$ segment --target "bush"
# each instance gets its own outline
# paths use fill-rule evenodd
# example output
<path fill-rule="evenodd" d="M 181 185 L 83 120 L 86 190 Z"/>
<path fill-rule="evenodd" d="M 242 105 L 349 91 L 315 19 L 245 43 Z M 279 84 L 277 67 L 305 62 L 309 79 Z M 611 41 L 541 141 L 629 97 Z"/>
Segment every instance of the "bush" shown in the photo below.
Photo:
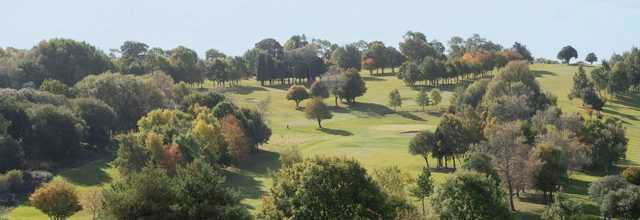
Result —
<path fill-rule="evenodd" d="M 291 166 L 294 164 L 301 162 L 303 159 L 303 157 L 300 151 L 297 146 L 291 146 L 287 148 L 286 148 L 281 152 L 280 153 L 279 159 L 281 163 L 282 166 L 287 167 Z"/>
<path fill-rule="evenodd" d="M 23 187 L 24 181 L 23 176 L 23 172 L 19 170 L 12 170 L 6 173 L 7 174 L 0 175 L 0 193 L 4 187 L 5 191 L 8 191 L 14 193 L 18 192 Z"/>
<path fill-rule="evenodd" d="M 52 219 L 65 219 L 77 212 L 81 210 L 77 194 L 73 186 L 61 180 L 51 182 L 37 189 L 29 198 L 31 205 L 43 212 Z"/>
<path fill-rule="evenodd" d="M 636 185 L 640 185 L 640 167 L 636 167 L 638 166 L 634 167 L 628 167 L 623 171 L 622 176 L 629 182 Z"/>
<path fill-rule="evenodd" d="M 33 124 L 32 130 L 29 136 L 25 141 L 28 147 L 25 150 L 29 158 L 34 159 L 49 160 L 55 162 L 62 162 L 65 160 L 69 160 L 71 156 L 80 150 L 85 126 L 83 120 L 79 118 L 70 109 L 63 107 L 57 107 L 50 105 L 40 105 L 33 108 L 29 109 L 29 117 Z"/>
<path fill-rule="evenodd" d="M 53 94 L 62 95 L 69 97 L 73 96 L 73 91 L 65 84 L 57 80 L 49 79 L 45 79 L 41 85 L 40 84 L 39 90 L 49 92 Z"/>

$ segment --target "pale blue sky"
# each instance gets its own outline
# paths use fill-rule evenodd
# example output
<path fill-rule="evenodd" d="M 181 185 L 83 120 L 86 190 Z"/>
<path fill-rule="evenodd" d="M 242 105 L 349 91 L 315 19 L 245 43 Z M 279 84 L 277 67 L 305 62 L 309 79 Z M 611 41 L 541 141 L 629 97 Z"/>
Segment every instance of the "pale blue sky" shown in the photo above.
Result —
<path fill-rule="evenodd" d="M 201 55 L 209 48 L 215 48 L 232 55 L 239 55 L 263 38 L 270 37 L 283 41 L 293 34 L 305 34 L 310 38 L 322 38 L 341 44 L 353 42 L 359 40 L 379 40 L 396 47 L 403 34 L 408 30 L 424 32 L 430 40 L 435 39 L 445 42 L 455 35 L 467 37 L 475 33 L 506 46 L 511 46 L 514 41 L 519 41 L 527 45 L 536 57 L 554 58 L 560 47 L 571 44 L 578 50 L 581 60 L 589 52 L 594 52 L 600 57 L 608 57 L 614 52 L 621 52 L 640 45 L 640 0 L 538 0 L 534 1 L 500 0 L 416 1 L 402 0 L 387 1 L 333 0 L 316 1 L 296 0 L 254 0 L 204 1 L 186 0 L 176 1 L 154 0 L 112 0 L 108 1 L 74 0 L 1 0 L 0 5 L 0 47 L 14 46 L 20 48 L 29 48 L 41 40 L 56 37 L 84 40 L 106 51 L 110 48 L 117 48 L 126 40 L 142 41 L 153 47 L 171 48 L 181 45 L 194 49 Z"/>

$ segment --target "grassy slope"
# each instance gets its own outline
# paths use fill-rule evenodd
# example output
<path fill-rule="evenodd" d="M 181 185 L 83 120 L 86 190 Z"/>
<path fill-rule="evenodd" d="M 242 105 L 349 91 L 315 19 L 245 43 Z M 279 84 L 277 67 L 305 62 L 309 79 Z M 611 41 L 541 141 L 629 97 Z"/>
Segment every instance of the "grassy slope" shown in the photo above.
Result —
<path fill-rule="evenodd" d="M 338 108 L 334 108 L 334 118 L 323 123 L 327 129 L 318 130 L 314 121 L 305 119 L 302 112 L 295 110 L 295 104 L 284 99 L 286 89 L 280 88 L 259 87 L 255 81 L 243 81 L 241 86 L 226 92 L 240 105 L 253 107 L 257 101 L 270 97 L 272 101 L 269 122 L 273 130 L 273 135 L 269 144 L 262 147 L 269 151 L 261 153 L 240 169 L 230 170 L 229 184 L 242 190 L 245 194 L 244 202 L 255 212 L 260 205 L 260 197 L 267 189 L 270 183 L 268 176 L 269 171 L 279 168 L 277 152 L 287 146 L 298 146 L 306 156 L 321 155 L 345 156 L 357 159 L 369 170 L 377 167 L 395 165 L 414 176 L 425 163 L 420 157 L 409 155 L 407 146 L 411 137 L 410 132 L 425 129 L 433 129 L 439 121 L 438 114 L 423 113 L 413 100 L 418 92 L 408 88 L 393 76 L 373 77 L 363 74 L 367 82 L 368 91 L 365 96 L 358 99 L 359 104 L 351 108 L 342 105 Z M 640 138 L 639 134 L 640 128 L 640 96 L 635 96 L 609 102 L 604 112 L 623 119 L 627 127 L 627 135 L 630 139 L 627 164 L 640 164 Z M 567 94 L 572 84 L 571 77 L 577 68 L 573 66 L 536 64 L 530 67 L 539 75 L 539 80 L 542 87 L 558 96 L 558 103 L 565 112 L 578 111 L 577 102 L 568 100 Z M 64 178 L 78 185 L 80 191 L 106 183 L 117 176 L 115 170 L 107 166 L 105 162 L 101 161 L 64 172 L 56 178 Z M 586 202 L 590 201 L 585 193 L 589 183 L 598 177 L 577 173 L 573 175 L 568 190 L 573 198 Z M 522 211 L 520 217 L 535 219 L 544 207 L 534 196 L 528 196 L 517 203 L 517 208 Z M 12 211 L 10 219 L 47 219 L 40 212 L 29 206 L 20 206 Z M 388 93 L 397 88 L 403 97 L 403 105 L 396 114 L 386 106 Z M 71 219 L 88 219 L 88 214 L 80 212 Z M 448 100 L 451 89 L 441 89 L 444 93 L 444 100 Z M 435 173 L 436 180 L 440 180 L 447 174 Z M 597 213 L 597 208 L 587 205 L 592 213 Z M 327 99 L 325 103 L 333 105 L 333 99 Z M 443 101 L 442 106 L 448 105 L 448 101 Z"/>

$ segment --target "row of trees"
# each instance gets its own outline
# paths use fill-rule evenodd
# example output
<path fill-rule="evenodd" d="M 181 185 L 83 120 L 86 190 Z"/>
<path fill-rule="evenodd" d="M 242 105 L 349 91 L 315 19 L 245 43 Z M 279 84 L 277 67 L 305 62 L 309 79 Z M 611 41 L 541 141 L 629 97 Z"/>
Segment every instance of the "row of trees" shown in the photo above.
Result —
<path fill-rule="evenodd" d="M 512 198 L 529 187 L 542 191 L 547 201 L 552 201 L 554 191 L 558 191 L 567 177 L 567 172 L 571 170 L 603 170 L 607 172 L 616 162 L 625 156 L 627 140 L 621 121 L 613 119 L 594 119 L 586 120 L 575 114 L 562 114 L 555 104 L 555 98 L 543 92 L 535 80 L 535 76 L 529 71 L 526 62 L 510 62 L 494 79 L 477 81 L 463 89 L 459 89 L 454 95 L 450 112 L 443 117 L 435 132 L 425 131 L 416 135 L 409 145 L 410 153 L 422 156 L 429 167 L 429 158 L 437 159 L 437 167 L 447 167 L 449 160 L 456 168 L 456 161 L 477 157 L 469 155 L 480 154 L 479 158 L 488 158 L 509 198 L 511 209 L 516 210 Z"/>
<path fill-rule="evenodd" d="M 449 43 L 450 51 L 449 56 L 445 56 L 440 53 L 425 53 L 421 54 L 415 51 L 421 49 L 429 52 L 430 45 L 421 33 L 410 32 L 405 35 L 404 42 L 400 43 L 405 46 L 403 51 L 410 59 L 401 66 L 401 73 L 397 76 L 410 86 L 423 81 L 425 85 L 437 86 L 442 83 L 453 84 L 457 84 L 466 80 L 474 80 L 488 76 L 495 68 L 499 69 L 505 66 L 509 61 L 518 60 L 534 61 L 530 53 L 525 46 L 517 42 L 509 50 L 503 50 L 501 46 L 485 39 L 475 35 L 465 41 L 460 38 L 454 38 Z M 414 45 L 415 48 L 410 48 L 406 45 Z"/>

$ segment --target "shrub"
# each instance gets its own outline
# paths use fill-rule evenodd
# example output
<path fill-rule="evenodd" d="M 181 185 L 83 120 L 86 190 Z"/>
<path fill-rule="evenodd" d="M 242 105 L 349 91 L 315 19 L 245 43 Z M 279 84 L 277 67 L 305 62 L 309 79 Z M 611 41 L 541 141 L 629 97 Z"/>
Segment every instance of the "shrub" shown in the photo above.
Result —
<path fill-rule="evenodd" d="M 628 167 L 623 171 L 622 176 L 629 182 L 636 185 L 640 185 L 640 167 L 634 166 L 636 167 Z"/>
<path fill-rule="evenodd" d="M 65 219 L 77 212 L 81 210 L 77 194 L 73 186 L 61 180 L 57 180 L 49 183 L 39 188 L 30 196 L 29 200 L 32 205 L 47 215 L 52 219 L 57 220 Z"/>

